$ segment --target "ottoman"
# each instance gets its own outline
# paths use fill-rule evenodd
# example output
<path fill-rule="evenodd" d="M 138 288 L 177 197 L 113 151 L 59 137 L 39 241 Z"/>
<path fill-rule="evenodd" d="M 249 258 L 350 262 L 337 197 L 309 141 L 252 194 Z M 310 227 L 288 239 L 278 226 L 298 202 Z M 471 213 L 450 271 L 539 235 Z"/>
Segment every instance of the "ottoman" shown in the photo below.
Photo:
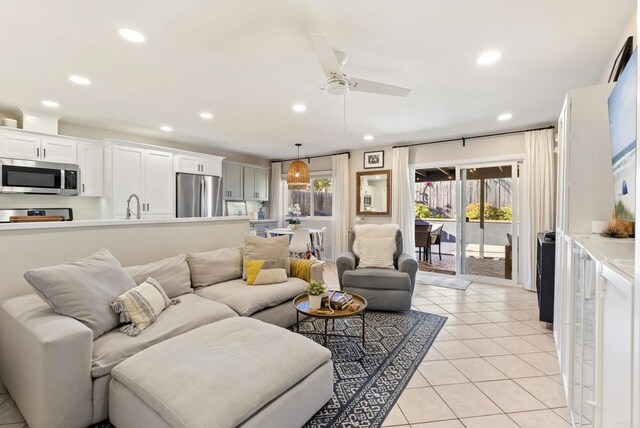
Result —
<path fill-rule="evenodd" d="M 301 427 L 333 396 L 333 367 L 330 351 L 307 338 L 279 327 L 250 318 L 241 317 L 227 319 L 204 326 L 167 340 L 138 353 L 113 368 L 109 394 L 109 413 L 112 424 L 119 428 L 140 427 L 236 427 Z"/>

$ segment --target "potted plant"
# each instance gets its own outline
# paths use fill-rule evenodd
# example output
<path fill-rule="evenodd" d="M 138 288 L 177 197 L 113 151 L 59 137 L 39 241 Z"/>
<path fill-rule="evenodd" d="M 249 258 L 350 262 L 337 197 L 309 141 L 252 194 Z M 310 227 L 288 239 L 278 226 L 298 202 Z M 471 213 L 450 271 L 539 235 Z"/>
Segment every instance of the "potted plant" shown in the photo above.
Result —
<path fill-rule="evenodd" d="M 326 290 L 326 287 L 324 281 L 311 280 L 306 290 L 309 300 L 309 309 L 320 309 L 322 300 L 322 297 Z"/>
<path fill-rule="evenodd" d="M 302 212 L 298 203 L 291 205 L 288 209 L 289 212 L 292 217 L 286 219 L 286 221 L 289 225 L 289 229 L 295 230 L 299 229 L 301 224 L 301 220 L 295 216 L 299 216 L 303 213 Z"/>

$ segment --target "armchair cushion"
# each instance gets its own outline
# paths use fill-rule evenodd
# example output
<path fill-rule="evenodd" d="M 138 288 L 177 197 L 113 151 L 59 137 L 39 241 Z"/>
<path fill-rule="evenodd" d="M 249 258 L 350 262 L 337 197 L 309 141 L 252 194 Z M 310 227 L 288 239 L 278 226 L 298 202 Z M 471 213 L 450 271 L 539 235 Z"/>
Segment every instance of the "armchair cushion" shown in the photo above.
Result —
<path fill-rule="evenodd" d="M 401 290 L 411 293 L 413 289 L 411 279 L 409 273 L 388 269 L 364 268 L 345 272 L 342 279 L 342 284 L 344 288 L 365 288 L 371 290 Z"/>
<path fill-rule="evenodd" d="M 358 269 L 369 268 L 375 268 L 394 269 L 394 252 L 396 248 L 395 238 L 392 236 L 390 237 L 372 238 L 374 237 L 359 238 L 358 241 L 360 244 L 360 260 L 358 265 Z"/>

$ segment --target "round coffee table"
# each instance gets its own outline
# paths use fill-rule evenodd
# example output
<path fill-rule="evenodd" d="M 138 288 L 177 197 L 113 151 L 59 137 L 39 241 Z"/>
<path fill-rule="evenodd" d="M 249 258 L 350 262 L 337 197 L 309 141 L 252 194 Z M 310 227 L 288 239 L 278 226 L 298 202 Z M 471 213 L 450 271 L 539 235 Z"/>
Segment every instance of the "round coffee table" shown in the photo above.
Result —
<path fill-rule="evenodd" d="M 359 337 L 358 336 L 343 334 L 334 334 L 328 333 L 328 321 L 333 319 L 333 326 L 335 329 L 335 319 L 351 317 L 361 315 L 362 321 L 362 344 L 365 345 L 365 311 L 367 304 L 367 300 L 363 297 L 354 293 L 349 292 L 353 299 L 359 306 L 358 310 L 352 311 L 347 309 L 341 310 L 334 309 L 332 314 L 326 307 L 321 310 L 313 310 L 309 308 L 309 299 L 307 294 L 300 294 L 293 299 L 293 304 L 296 310 L 296 332 L 300 333 L 299 329 L 300 317 L 301 313 L 307 316 L 314 318 L 324 319 L 324 333 L 320 332 L 304 332 L 307 334 L 318 334 L 323 335 L 325 348 L 328 342 L 328 336 Z"/>

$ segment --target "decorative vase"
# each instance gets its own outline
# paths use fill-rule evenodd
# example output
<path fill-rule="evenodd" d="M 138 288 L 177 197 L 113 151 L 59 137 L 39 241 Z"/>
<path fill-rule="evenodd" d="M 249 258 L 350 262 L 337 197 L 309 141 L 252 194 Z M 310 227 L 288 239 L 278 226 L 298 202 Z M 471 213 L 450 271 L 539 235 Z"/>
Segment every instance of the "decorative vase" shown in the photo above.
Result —
<path fill-rule="evenodd" d="M 309 301 L 309 308 L 312 309 L 316 310 L 321 308 L 322 296 L 323 295 L 308 295 Z"/>
<path fill-rule="evenodd" d="M 265 214 L 262 207 L 261 207 L 257 213 L 258 220 L 264 220 L 265 216 Z"/>
<path fill-rule="evenodd" d="M 288 226 L 290 229 L 295 231 L 296 230 L 300 229 L 301 225 L 301 224 L 297 223 L 299 224 L 289 224 L 289 226 Z"/>

